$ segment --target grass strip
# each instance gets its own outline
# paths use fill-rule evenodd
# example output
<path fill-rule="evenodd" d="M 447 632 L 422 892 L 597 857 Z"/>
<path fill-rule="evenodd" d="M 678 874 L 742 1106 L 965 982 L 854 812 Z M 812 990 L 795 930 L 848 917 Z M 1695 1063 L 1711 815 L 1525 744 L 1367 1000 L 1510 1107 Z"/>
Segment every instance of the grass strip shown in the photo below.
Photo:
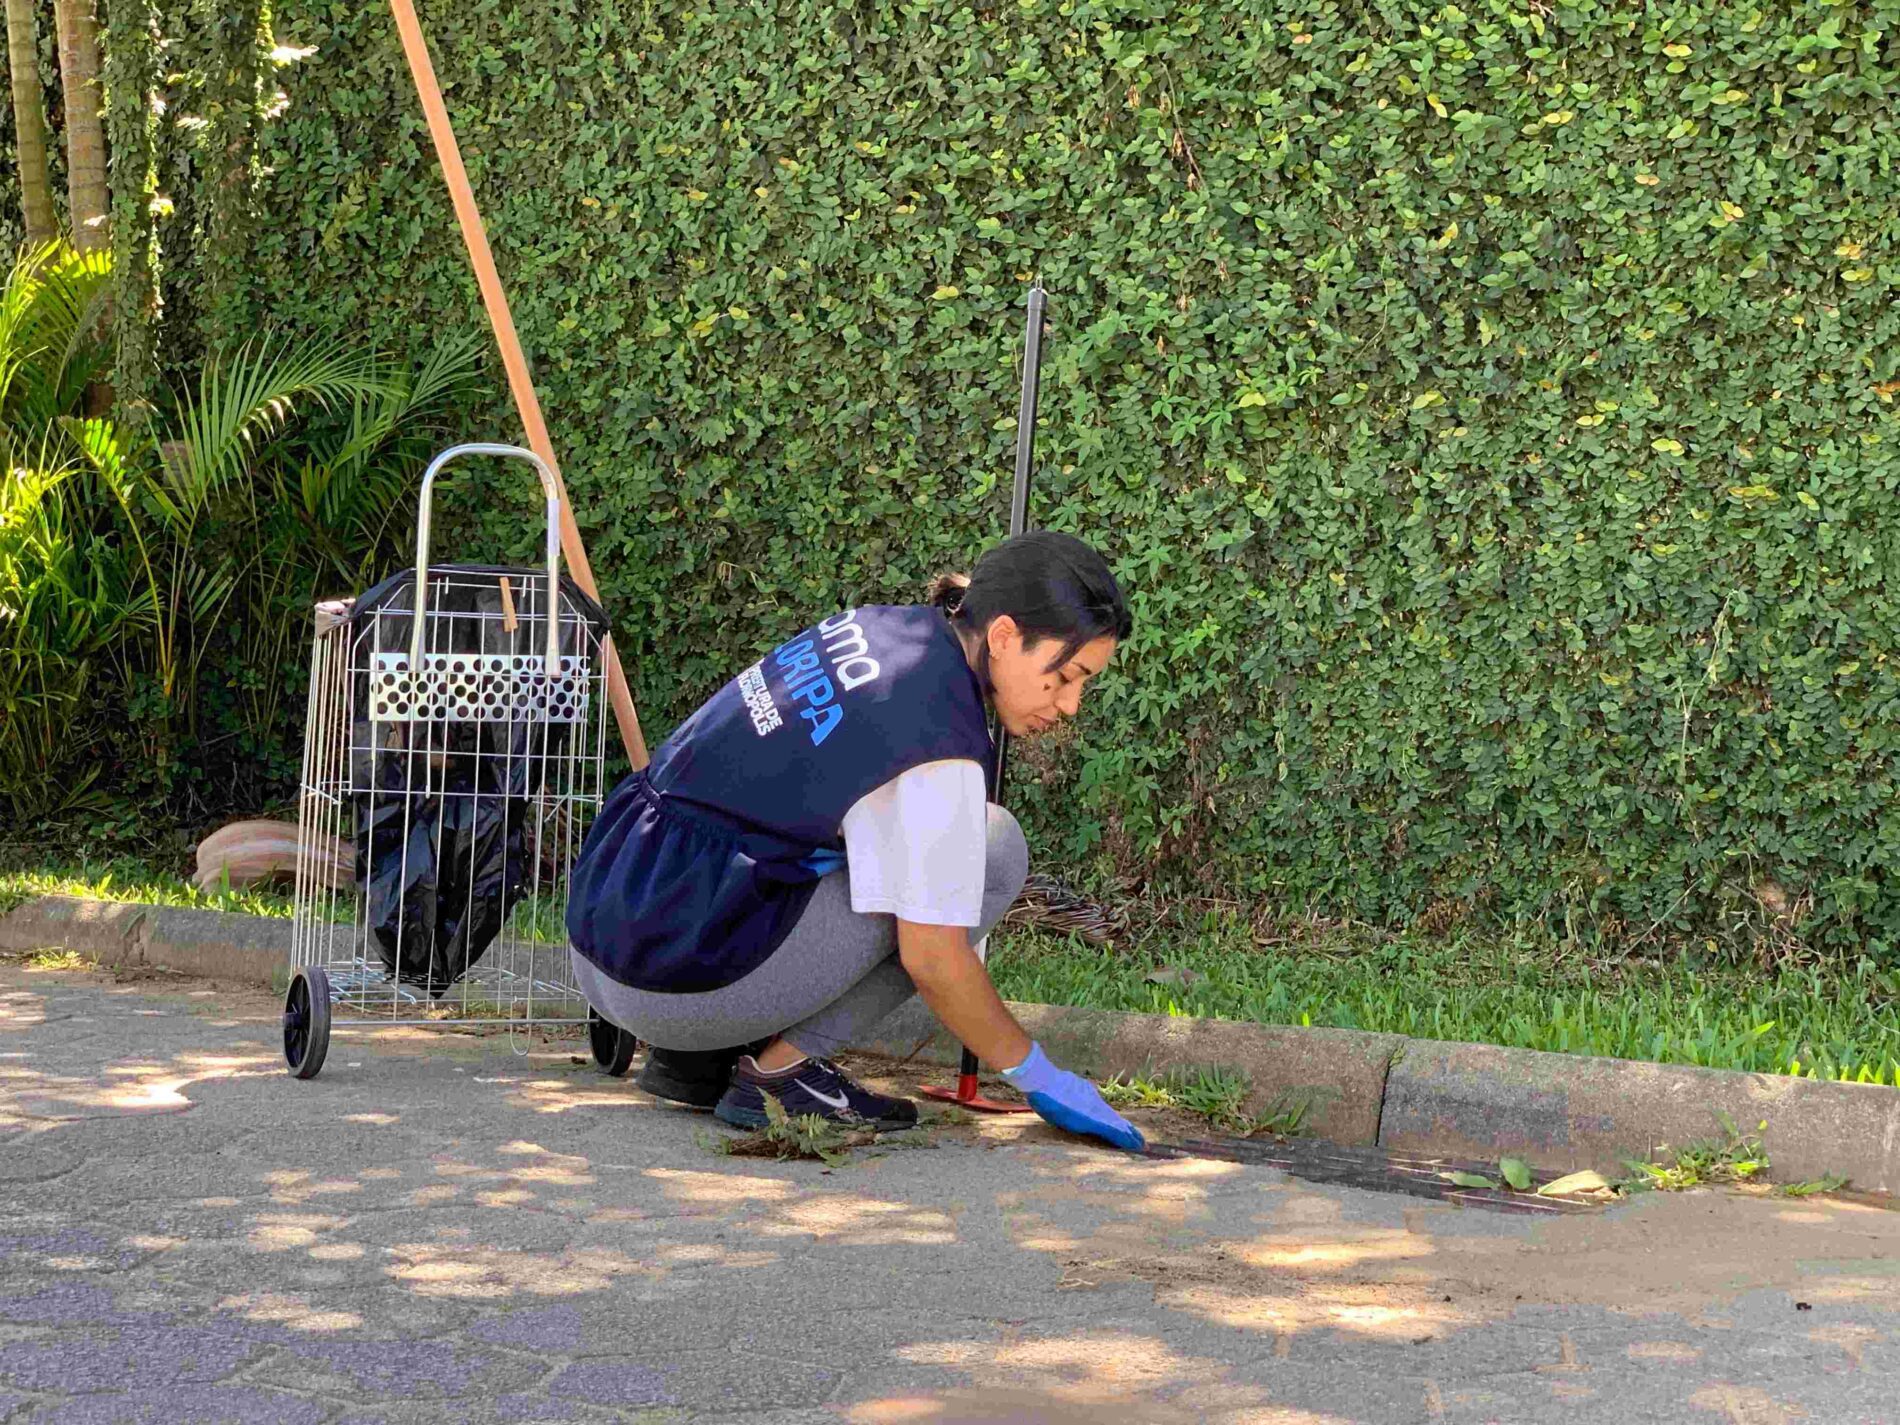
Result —
<path fill-rule="evenodd" d="M 1024 930 L 997 936 L 988 964 L 1000 991 L 1008 999 L 1156 1014 L 1395 1033 L 1411 1037 L 1900 1086 L 1900 978 L 1867 964 L 1758 970 L 1682 959 L 1609 965 L 1585 961 L 1564 947 L 1463 930 L 1447 938 L 1330 933 L 1311 946 L 1258 948 L 1240 931 L 1218 926 L 1152 936 L 1141 955 L 1111 953 L 1079 941 Z"/>
<path fill-rule="evenodd" d="M 30 861 L 0 869 L 0 912 L 41 895 L 59 895 L 107 901 L 223 911 L 287 919 L 292 915 L 292 899 L 288 890 L 228 888 L 202 893 L 183 877 L 167 873 L 140 859 L 119 857 L 97 862 L 54 862 Z"/>

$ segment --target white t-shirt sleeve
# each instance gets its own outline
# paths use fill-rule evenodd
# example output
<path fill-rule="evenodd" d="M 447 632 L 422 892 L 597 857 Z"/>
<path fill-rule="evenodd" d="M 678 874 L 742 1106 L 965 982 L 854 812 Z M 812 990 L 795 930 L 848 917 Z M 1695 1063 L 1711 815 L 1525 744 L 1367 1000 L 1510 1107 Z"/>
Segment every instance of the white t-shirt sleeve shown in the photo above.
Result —
<path fill-rule="evenodd" d="M 843 819 L 852 909 L 859 913 L 888 913 L 914 923 L 975 928 L 980 923 L 985 877 L 987 829 L 987 791 L 983 771 L 976 761 L 955 758 L 917 765 L 857 801 Z"/>

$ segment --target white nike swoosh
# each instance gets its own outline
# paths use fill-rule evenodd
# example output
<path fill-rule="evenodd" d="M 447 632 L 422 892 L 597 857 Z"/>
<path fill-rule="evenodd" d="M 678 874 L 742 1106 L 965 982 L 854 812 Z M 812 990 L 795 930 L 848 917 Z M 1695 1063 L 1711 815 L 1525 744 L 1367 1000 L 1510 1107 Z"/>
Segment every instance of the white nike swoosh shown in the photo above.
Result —
<path fill-rule="evenodd" d="M 849 1102 L 847 1097 L 843 1095 L 833 1096 L 806 1085 L 800 1084 L 802 1090 L 822 1102 L 838 1110 L 845 1110 L 849 1108 Z"/>

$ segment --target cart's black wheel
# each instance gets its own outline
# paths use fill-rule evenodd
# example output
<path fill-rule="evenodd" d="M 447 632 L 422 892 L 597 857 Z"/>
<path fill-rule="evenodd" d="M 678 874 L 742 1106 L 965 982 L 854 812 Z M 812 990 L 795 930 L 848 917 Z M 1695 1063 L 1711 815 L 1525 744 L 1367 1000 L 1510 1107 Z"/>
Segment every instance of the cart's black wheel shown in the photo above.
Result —
<path fill-rule="evenodd" d="M 314 1078 L 322 1068 L 329 1044 L 331 1021 L 330 989 L 326 971 L 313 966 L 297 970 L 287 993 L 283 1021 L 284 1052 L 288 1068 L 299 1079 Z"/>
<path fill-rule="evenodd" d="M 590 1044 L 595 1062 L 602 1072 L 620 1078 L 628 1073 L 639 1043 L 635 1035 L 605 1019 L 590 1006 L 588 1022 Z"/>

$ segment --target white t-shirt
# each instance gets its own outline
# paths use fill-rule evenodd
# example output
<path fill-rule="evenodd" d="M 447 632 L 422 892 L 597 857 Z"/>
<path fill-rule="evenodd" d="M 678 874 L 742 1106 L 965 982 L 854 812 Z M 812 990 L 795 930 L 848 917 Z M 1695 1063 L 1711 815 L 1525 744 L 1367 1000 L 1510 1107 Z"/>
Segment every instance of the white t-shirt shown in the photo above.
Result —
<path fill-rule="evenodd" d="M 950 759 L 918 765 L 856 801 L 842 821 L 853 911 L 860 913 L 888 913 L 917 924 L 971 927 L 979 926 L 985 883 L 987 828 L 987 791 L 983 770 L 974 760 Z"/>

